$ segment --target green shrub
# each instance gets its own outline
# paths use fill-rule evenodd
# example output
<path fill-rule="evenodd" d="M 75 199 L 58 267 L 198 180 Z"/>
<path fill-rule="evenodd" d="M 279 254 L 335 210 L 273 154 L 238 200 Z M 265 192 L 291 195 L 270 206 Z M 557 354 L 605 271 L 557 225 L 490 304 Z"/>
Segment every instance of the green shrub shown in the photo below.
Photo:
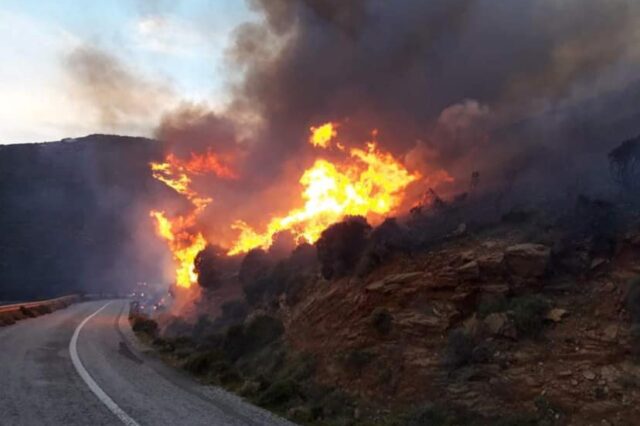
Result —
<path fill-rule="evenodd" d="M 280 375 L 285 378 L 289 378 L 298 382 L 304 381 L 309 378 L 314 374 L 316 366 L 316 360 L 314 356 L 310 354 L 295 354 L 297 355 L 290 356 L 287 362 L 285 363 Z"/>
<path fill-rule="evenodd" d="M 223 348 L 228 357 L 234 361 L 245 355 L 256 351 L 264 347 L 279 338 L 284 333 L 284 327 L 279 319 L 266 315 L 258 315 L 251 320 L 248 324 L 231 326 L 226 332 L 223 344 Z"/>
<path fill-rule="evenodd" d="M 444 360 L 444 364 L 449 367 L 455 369 L 471 363 L 475 344 L 474 339 L 462 329 L 454 329 L 449 333 L 445 350 Z"/>
<path fill-rule="evenodd" d="M 523 336 L 529 336 L 534 337 L 539 335 L 543 331 L 545 317 L 550 307 L 547 301 L 543 298 L 534 294 L 533 296 L 524 296 L 512 299 L 509 303 L 509 309 L 512 313 L 514 324 L 519 334 Z"/>
<path fill-rule="evenodd" d="M 477 314 L 479 318 L 483 319 L 490 314 L 495 313 L 505 312 L 509 307 L 507 299 L 503 296 L 499 295 L 484 295 L 480 300 L 478 304 L 477 310 Z"/>
<path fill-rule="evenodd" d="M 368 351 L 360 349 L 354 349 L 346 354 L 343 359 L 344 366 L 347 371 L 351 372 L 358 376 L 361 375 L 363 369 L 374 359 L 375 355 Z"/>
<path fill-rule="evenodd" d="M 134 332 L 146 334 L 153 337 L 157 336 L 158 326 L 157 322 L 151 319 L 140 316 L 134 316 L 132 320 L 132 329 Z"/>
<path fill-rule="evenodd" d="M 283 323 L 277 318 L 267 315 L 259 315 L 255 317 L 246 325 L 245 330 L 246 337 L 251 340 L 256 348 L 262 347 L 280 337 L 284 331 Z"/>
<path fill-rule="evenodd" d="M 629 282 L 627 297 L 626 300 L 627 310 L 630 315 L 632 323 L 636 324 L 640 323 L 640 277 L 637 277 Z"/>
<path fill-rule="evenodd" d="M 386 335 L 390 333 L 393 323 L 393 318 L 387 309 L 379 307 L 375 308 L 371 315 L 371 319 L 370 320 L 372 325 L 377 332 L 382 335 Z"/>
<path fill-rule="evenodd" d="M 444 407 L 430 403 L 416 409 L 411 413 L 409 415 L 406 424 L 408 426 L 450 426 L 462 424 L 453 412 L 444 408 Z"/>
<path fill-rule="evenodd" d="M 20 307 L 20 311 L 25 317 L 29 318 L 33 318 L 37 316 L 37 314 L 33 309 L 22 306 Z"/>
<path fill-rule="evenodd" d="M 298 386 L 294 380 L 283 380 L 281 381 L 277 381 L 270 385 L 258 399 L 258 404 L 264 407 L 274 409 L 284 406 L 298 396 Z"/>
<path fill-rule="evenodd" d="M 223 355 L 220 351 L 207 351 L 205 352 L 197 352 L 190 355 L 183 364 L 183 368 L 187 371 L 195 375 L 201 376 L 213 371 L 219 373 L 224 372 L 230 368 Z"/>

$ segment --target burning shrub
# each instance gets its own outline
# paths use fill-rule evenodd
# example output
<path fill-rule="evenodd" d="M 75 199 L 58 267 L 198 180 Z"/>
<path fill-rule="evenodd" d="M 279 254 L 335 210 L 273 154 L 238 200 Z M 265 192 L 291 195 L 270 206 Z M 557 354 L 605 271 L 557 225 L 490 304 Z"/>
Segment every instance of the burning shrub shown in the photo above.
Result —
<path fill-rule="evenodd" d="M 203 250 L 198 253 L 194 261 L 194 269 L 198 276 L 198 284 L 205 289 L 214 289 L 219 287 L 221 283 L 220 280 L 220 268 L 219 261 L 220 251 L 211 245 L 207 245 Z"/>
<path fill-rule="evenodd" d="M 322 274 L 326 279 L 339 278 L 344 276 L 352 272 L 357 264 L 368 242 L 368 235 L 371 228 L 364 217 L 357 216 L 347 218 L 343 221 L 332 225 L 322 232 L 320 239 L 316 243 Z"/>

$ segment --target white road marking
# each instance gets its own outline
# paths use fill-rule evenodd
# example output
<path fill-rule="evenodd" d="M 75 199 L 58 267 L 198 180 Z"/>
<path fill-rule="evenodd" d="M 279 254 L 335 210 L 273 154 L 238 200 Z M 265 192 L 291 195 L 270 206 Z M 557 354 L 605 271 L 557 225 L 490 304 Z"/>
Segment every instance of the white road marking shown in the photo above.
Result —
<path fill-rule="evenodd" d="M 69 345 L 69 351 L 73 365 L 80 376 L 90 389 L 106 407 L 126 425 L 131 426 L 138 426 L 140 425 L 125 412 L 101 389 L 88 372 L 80 360 L 77 350 L 77 342 L 79 334 L 84 325 L 95 316 L 108 306 L 112 302 L 108 302 L 92 314 L 86 317 L 77 327 L 74 332 Z"/>

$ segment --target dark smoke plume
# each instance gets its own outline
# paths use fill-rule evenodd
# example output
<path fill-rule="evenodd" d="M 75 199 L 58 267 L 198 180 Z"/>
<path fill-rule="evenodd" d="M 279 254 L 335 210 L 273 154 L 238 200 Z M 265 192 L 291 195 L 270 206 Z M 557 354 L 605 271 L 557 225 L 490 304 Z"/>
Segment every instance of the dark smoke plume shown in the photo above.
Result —
<path fill-rule="evenodd" d="M 219 214 L 232 216 L 243 200 L 256 200 L 247 210 L 264 214 L 266 208 L 278 211 L 277 197 L 269 197 L 265 207 L 265 196 L 295 181 L 312 148 L 306 142 L 309 126 L 329 120 L 342 123 L 341 136 L 347 144 L 365 141 L 372 129 L 379 129 L 379 145 L 404 159 L 410 167 L 421 170 L 426 177 L 442 168 L 455 178 L 454 189 L 467 188 L 473 171 L 486 189 L 506 185 L 522 194 L 538 191 L 551 192 L 597 190 L 606 187 L 606 153 L 621 140 L 640 133 L 639 111 L 640 81 L 635 80 L 640 70 L 640 3 L 630 0 L 566 0 L 525 0 L 514 2 L 491 0 L 406 0 L 399 2 L 376 0 L 253 0 L 250 5 L 263 16 L 261 20 L 240 25 L 228 54 L 234 72 L 243 75 L 232 88 L 234 97 L 227 110 L 218 114 L 182 110 L 165 118 L 157 136 L 178 145 L 211 143 L 216 149 L 241 151 L 244 177 L 231 192 L 212 187 L 225 210 L 210 209 L 212 219 Z M 417 193 L 430 187 L 427 179 Z"/>

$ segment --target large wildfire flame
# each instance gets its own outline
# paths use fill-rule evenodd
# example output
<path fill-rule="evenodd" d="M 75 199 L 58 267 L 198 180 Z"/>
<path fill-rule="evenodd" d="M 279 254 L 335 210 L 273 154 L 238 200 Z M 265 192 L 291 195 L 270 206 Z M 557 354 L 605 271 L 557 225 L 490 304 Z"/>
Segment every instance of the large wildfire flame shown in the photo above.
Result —
<path fill-rule="evenodd" d="M 392 155 L 379 151 L 375 143 L 369 142 L 365 150 L 356 148 L 350 149 L 348 159 L 342 164 L 335 164 L 323 159 L 317 159 L 311 168 L 306 170 L 299 181 L 304 187 L 302 194 L 304 206 L 290 211 L 286 216 L 271 218 L 264 233 L 258 233 L 240 219 L 231 226 L 240 231 L 240 236 L 228 253 L 230 255 L 246 252 L 256 247 L 267 248 L 271 246 L 275 234 L 284 231 L 292 233 L 297 240 L 312 243 L 317 240 L 324 229 L 348 215 L 361 215 L 370 219 L 374 216 L 382 216 L 392 211 L 402 200 L 402 192 L 408 185 L 419 177 L 417 173 L 411 174 Z M 328 146 L 329 139 L 321 139 L 325 141 L 319 146 Z M 323 131 L 321 126 L 316 131 Z"/>
<path fill-rule="evenodd" d="M 153 177 L 186 197 L 194 205 L 194 210 L 186 215 L 169 219 L 165 212 L 156 210 L 150 211 L 150 216 L 155 219 L 156 233 L 165 240 L 172 254 L 175 265 L 176 285 L 179 287 L 188 288 L 197 281 L 197 275 L 194 269 L 194 261 L 196 256 L 207 245 L 203 234 L 196 229 L 196 218 L 213 199 L 201 196 L 191 187 L 192 182 L 191 175 L 200 175 L 211 173 L 223 178 L 235 178 L 234 172 L 221 161 L 216 155 L 209 151 L 203 155 L 192 154 L 190 160 L 184 161 L 172 154 L 167 155 L 164 163 L 150 163 Z"/>
<path fill-rule="evenodd" d="M 295 207 L 285 214 L 272 217 L 261 233 L 239 218 L 228 226 L 239 232 L 236 240 L 227 245 L 227 255 L 241 254 L 255 248 L 268 248 L 272 245 L 275 235 L 284 231 L 291 233 L 298 242 L 306 241 L 312 243 L 317 240 L 324 229 L 346 216 L 361 215 L 374 222 L 393 212 L 401 203 L 407 186 L 421 177 L 418 173 L 410 173 L 404 165 L 390 154 L 380 150 L 375 142 L 367 142 L 364 148 L 347 149 L 338 142 L 334 143 L 337 136 L 336 124 L 328 123 L 312 128 L 309 143 L 319 149 L 334 150 L 342 159 L 332 161 L 318 156 L 312 166 L 305 170 L 299 181 L 302 187 L 299 207 Z M 233 171 L 211 151 L 201 155 L 192 154 L 190 160 L 184 161 L 169 153 L 164 163 L 151 163 L 153 176 L 187 198 L 195 208 L 188 215 L 169 218 L 164 212 L 155 210 L 150 213 L 155 220 L 157 234 L 166 241 L 173 255 L 176 272 L 176 284 L 181 287 L 189 287 L 198 280 L 193 265 L 196 254 L 206 246 L 206 240 L 196 226 L 196 218 L 212 200 L 197 193 L 192 187 L 192 176 L 210 173 L 220 178 L 232 179 L 237 177 Z"/>

